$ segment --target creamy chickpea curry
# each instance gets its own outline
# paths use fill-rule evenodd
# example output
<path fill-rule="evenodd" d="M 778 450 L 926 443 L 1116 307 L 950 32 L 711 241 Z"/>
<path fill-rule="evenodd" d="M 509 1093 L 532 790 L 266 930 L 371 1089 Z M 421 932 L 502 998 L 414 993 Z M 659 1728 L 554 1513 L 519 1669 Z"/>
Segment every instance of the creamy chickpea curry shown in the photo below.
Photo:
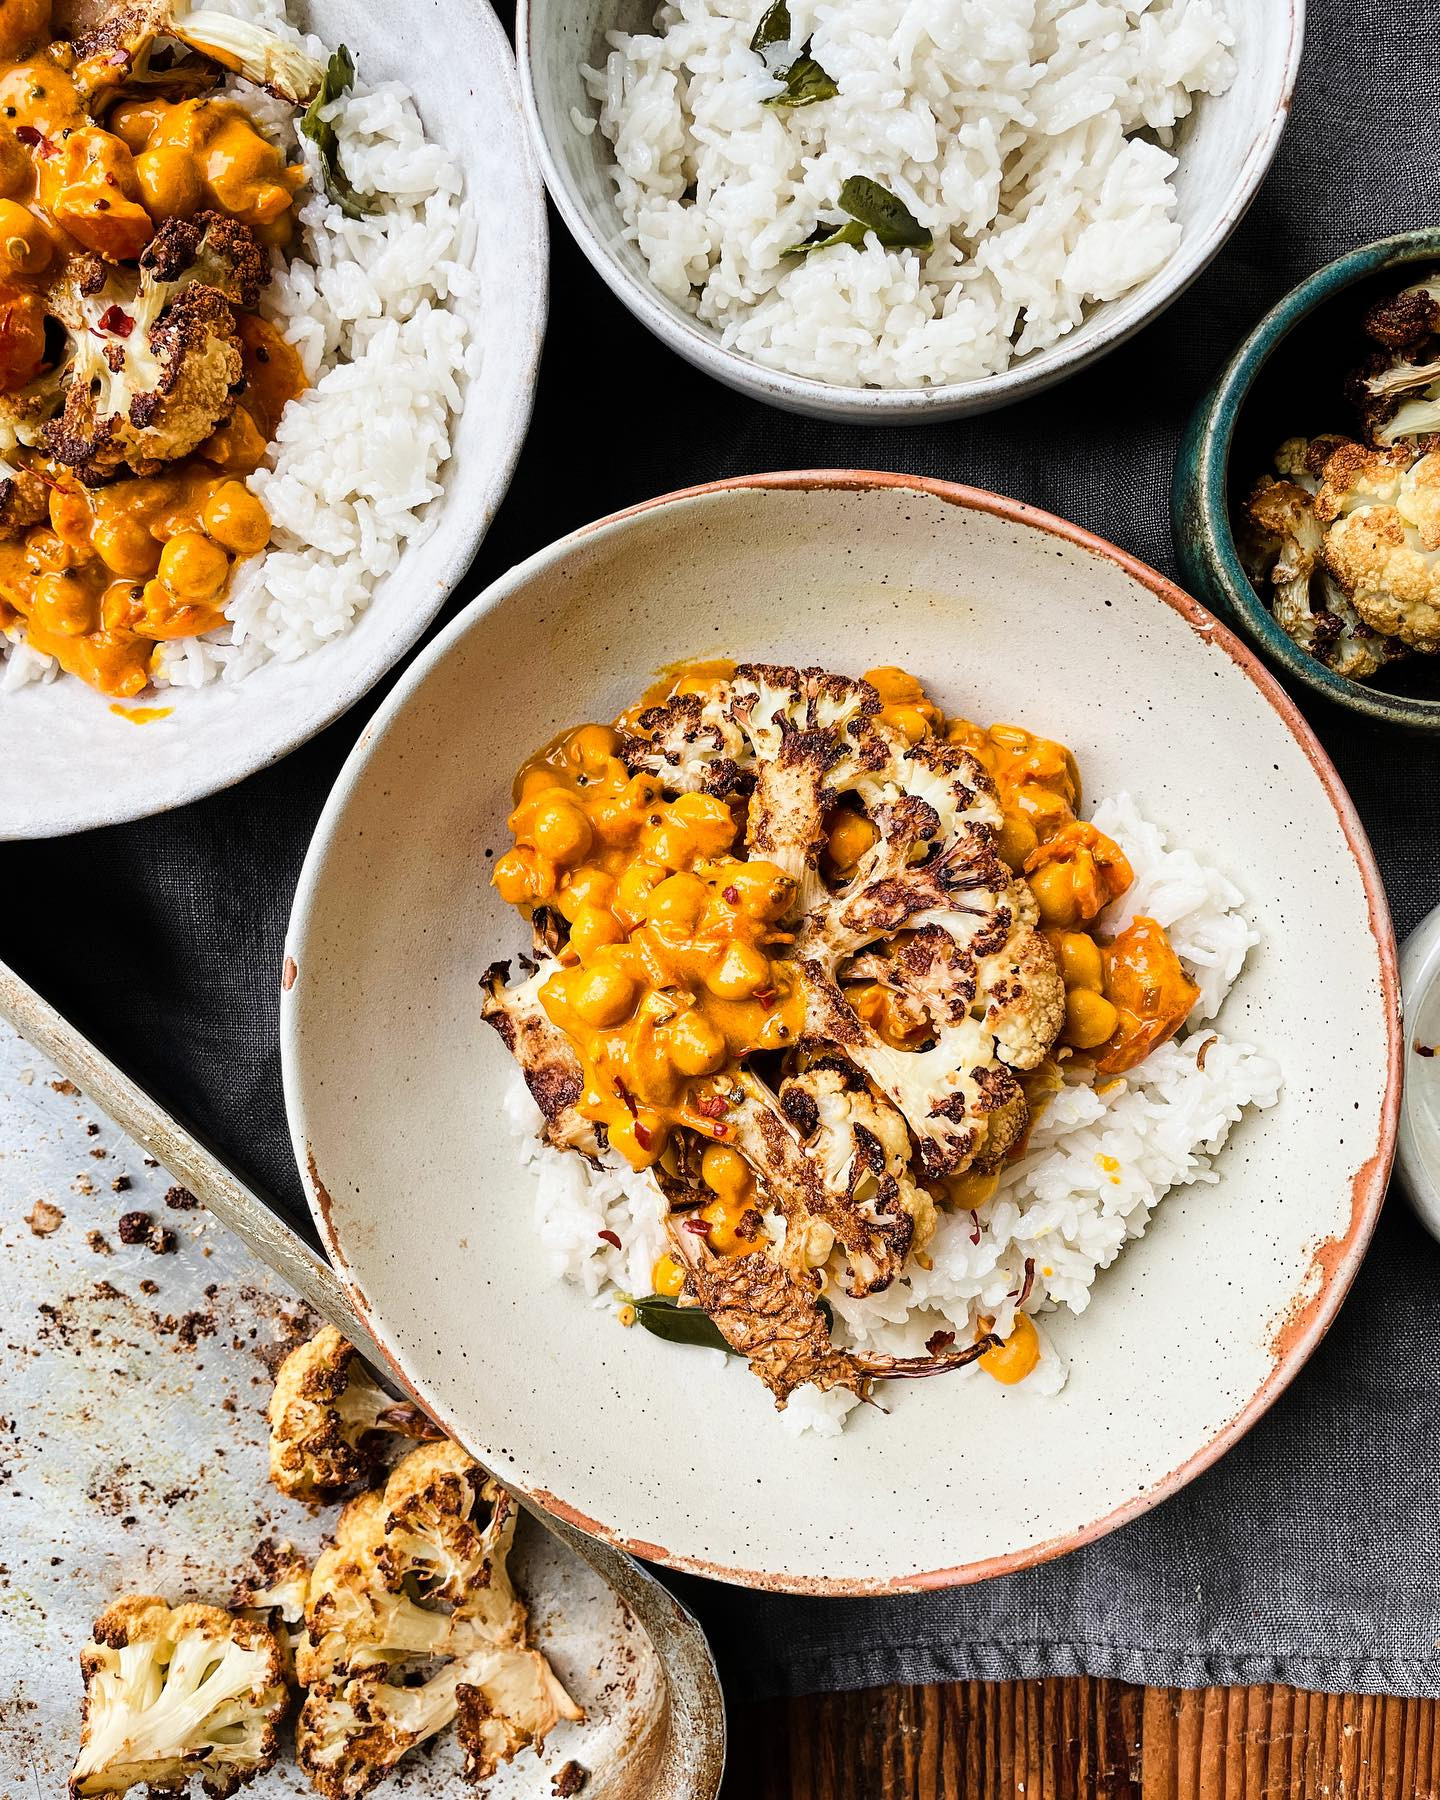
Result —
<path fill-rule="evenodd" d="M 298 354 L 256 310 L 273 252 L 289 246 L 303 174 L 218 87 L 234 62 L 220 45 L 187 48 L 163 3 L 116 8 L 78 37 L 58 34 L 50 0 L 0 0 L 0 624 L 109 697 L 130 698 L 146 689 L 160 644 L 217 629 L 236 564 L 264 550 L 271 533 L 266 509 L 244 483 L 264 458 L 286 403 L 306 386 Z M 284 70 L 268 72 L 284 92 Z"/>
<path fill-rule="evenodd" d="M 495 889 L 532 921 L 537 972 L 513 985 L 504 963 L 489 971 L 485 1013 L 520 1062 L 554 1145 L 653 1171 L 668 1200 L 668 1249 L 652 1270 L 655 1295 L 703 1312 L 781 1401 L 805 1381 L 862 1392 L 876 1376 L 934 1374 L 975 1361 L 1003 1382 L 1024 1378 L 1038 1355 L 1035 1328 L 1021 1305 L 1003 1339 L 984 1320 L 973 1344 L 931 1343 L 924 1358 L 869 1355 L 833 1344 L 821 1292 L 838 1259 L 848 1294 L 881 1293 L 928 1243 L 941 1210 L 983 1206 L 1069 1063 L 1084 1059 L 1100 1081 L 1122 1075 L 1180 1029 L 1198 996 L 1160 924 L 1140 916 L 1111 936 L 1100 919 L 1133 880 L 1121 847 L 1080 817 L 1081 775 L 1068 749 L 1018 727 L 947 718 L 909 673 L 884 667 L 857 681 L 815 670 L 715 663 L 685 667 L 613 723 L 568 730 L 519 770 L 509 824 L 515 842 L 494 867 Z"/>

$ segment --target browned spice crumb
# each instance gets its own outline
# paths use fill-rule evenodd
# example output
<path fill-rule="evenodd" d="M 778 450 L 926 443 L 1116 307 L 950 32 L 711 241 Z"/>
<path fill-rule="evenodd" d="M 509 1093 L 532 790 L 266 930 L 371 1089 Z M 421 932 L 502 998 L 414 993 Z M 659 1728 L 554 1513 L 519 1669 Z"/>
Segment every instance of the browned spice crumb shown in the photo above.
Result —
<path fill-rule="evenodd" d="M 48 1084 L 55 1093 L 66 1096 L 75 1096 L 79 1095 L 79 1090 L 74 1083 L 67 1079 L 63 1079 L 56 1081 L 52 1081 Z"/>
<path fill-rule="evenodd" d="M 552 1782 L 552 1793 L 562 1800 L 579 1793 L 588 1782 L 588 1771 L 572 1758 L 554 1776 Z"/>
<path fill-rule="evenodd" d="M 96 1146 L 91 1149 L 89 1153 L 92 1159 L 101 1160 L 108 1158 L 109 1152 L 104 1146 Z"/>
<path fill-rule="evenodd" d="M 113 1248 L 102 1232 L 97 1229 L 90 1229 L 86 1235 L 87 1245 L 94 1253 L 104 1255 L 113 1255 Z"/>
<path fill-rule="evenodd" d="M 146 1212 L 134 1211 L 122 1215 L 118 1222 L 118 1234 L 123 1244 L 134 1245 L 145 1242 L 153 1224 L 151 1216 Z"/>
<path fill-rule="evenodd" d="M 141 1292 L 147 1295 L 153 1295 L 158 1294 L 159 1290 L 158 1283 L 148 1278 L 140 1280 L 139 1287 Z"/>
<path fill-rule="evenodd" d="M 147 1155 L 143 1160 L 146 1167 L 152 1169 L 158 1167 L 158 1161 L 154 1158 Z"/>
<path fill-rule="evenodd" d="M 183 1211 L 196 1210 L 200 1205 L 198 1199 L 186 1188 L 178 1184 L 170 1187 L 164 1195 L 164 1203 L 170 1209 Z"/>
<path fill-rule="evenodd" d="M 177 1240 L 173 1231 L 157 1225 L 147 1233 L 145 1243 L 153 1254 L 160 1255 L 174 1254 L 177 1246 Z"/>
<path fill-rule="evenodd" d="M 91 1137 L 98 1136 L 101 1128 L 97 1122 L 90 1121 L 85 1124 L 85 1131 L 86 1135 Z"/>
<path fill-rule="evenodd" d="M 71 1185 L 74 1192 L 84 1196 L 94 1195 L 95 1189 L 93 1183 L 87 1174 L 82 1173 L 73 1178 Z"/>
<path fill-rule="evenodd" d="M 1212 1034 L 1205 1039 L 1199 1047 L 1196 1057 L 1196 1065 L 1199 1070 L 1203 1070 L 1210 1050 L 1218 1040 L 1218 1036 Z"/>
<path fill-rule="evenodd" d="M 1416 1042 L 1414 1048 L 1417 1055 L 1423 1058 L 1433 1058 L 1440 1054 L 1440 1046 L 1429 1045 Z"/>
<path fill-rule="evenodd" d="M 117 1193 L 128 1191 L 132 1185 L 131 1178 L 125 1174 L 120 1174 L 113 1178 L 111 1184 L 111 1191 Z"/>
<path fill-rule="evenodd" d="M 35 1201 L 29 1214 L 25 1215 L 25 1221 L 34 1235 L 43 1238 L 55 1232 L 63 1221 L 65 1216 L 62 1209 L 45 1199 L 41 1198 Z"/>
<path fill-rule="evenodd" d="M 221 1404 L 222 1410 L 232 1414 L 237 1411 L 237 1404 L 234 1396 L 225 1396 L 222 1400 Z"/>

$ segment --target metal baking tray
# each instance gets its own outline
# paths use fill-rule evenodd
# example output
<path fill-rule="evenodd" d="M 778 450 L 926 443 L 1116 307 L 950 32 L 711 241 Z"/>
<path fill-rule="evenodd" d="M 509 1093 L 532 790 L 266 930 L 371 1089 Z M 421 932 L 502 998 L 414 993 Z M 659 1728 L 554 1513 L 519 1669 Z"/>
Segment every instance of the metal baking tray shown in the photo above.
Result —
<path fill-rule="evenodd" d="M 253 1545 L 282 1536 L 313 1552 L 326 1523 L 276 1495 L 266 1484 L 263 1411 L 271 1364 L 320 1314 L 363 1349 L 369 1340 L 328 1266 L 229 1169 L 35 991 L 0 963 L 0 1012 L 39 1055 L 12 1041 L 0 1056 L 0 1108 L 6 1114 L 0 1312 L 11 1326 L 0 1451 L 9 1478 L 0 1489 L 0 1793 L 60 1794 L 76 1744 L 79 1646 L 105 1599 L 123 1590 L 223 1600 Z M 707 1641 L 691 1615 L 639 1563 L 517 1498 L 525 1509 L 515 1568 L 530 1601 L 538 1639 L 588 1712 L 584 1726 L 560 1726 L 540 1757 L 526 1752 L 488 1784 L 492 1800 L 540 1800 L 567 1761 L 586 1770 L 585 1800 L 715 1800 L 724 1766 L 725 1707 Z M 470 1794 L 445 1747 L 413 1759 L 403 1791 L 448 1800 Z M 176 1239 L 169 1255 L 118 1243 L 114 1222 L 128 1209 L 147 1212 Z M 298 1797 L 309 1791 L 293 1765 L 276 1767 L 254 1792 Z M 168 1209 L 164 1197 L 172 1182 L 184 1185 L 205 1211 Z"/>

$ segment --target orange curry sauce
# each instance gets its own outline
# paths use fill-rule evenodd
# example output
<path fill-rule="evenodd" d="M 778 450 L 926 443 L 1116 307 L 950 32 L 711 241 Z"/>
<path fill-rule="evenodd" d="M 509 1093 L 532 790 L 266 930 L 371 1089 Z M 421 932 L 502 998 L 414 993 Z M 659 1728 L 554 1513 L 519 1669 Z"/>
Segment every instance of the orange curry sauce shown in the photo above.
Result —
<path fill-rule="evenodd" d="M 657 779 L 629 773 L 616 754 L 623 732 L 636 730 L 639 713 L 675 693 L 700 692 L 733 664 L 690 665 L 654 688 L 613 727 L 591 724 L 565 733 L 523 766 L 516 779 L 510 826 L 516 846 L 498 860 L 492 881 L 503 898 L 524 912 L 553 908 L 570 927 L 557 969 L 540 989 L 542 1006 L 579 1052 L 586 1082 L 579 1109 L 638 1170 L 659 1160 L 676 1125 L 714 1138 L 714 1122 L 694 1105 L 693 1084 L 739 1067 L 752 1053 L 787 1049 L 802 1036 L 803 1004 L 785 959 L 791 935 L 780 926 L 792 886 L 776 865 L 744 855 L 745 804 L 692 793 L 666 801 Z M 1134 879 L 1120 847 L 1076 816 L 1082 792 L 1076 762 L 1065 747 L 1006 724 L 986 728 L 943 717 L 914 678 L 897 669 L 876 669 L 866 677 L 880 692 L 885 720 L 913 743 L 932 733 L 969 749 L 992 775 L 1003 810 L 1000 855 L 1029 882 L 1068 993 L 1061 1054 L 1088 1056 L 1104 1077 L 1123 1073 L 1179 1029 L 1197 996 L 1164 932 L 1153 920 L 1137 919 L 1113 942 L 1095 934 L 1096 918 Z M 700 1175 L 716 1198 L 703 1210 L 712 1247 L 722 1254 L 749 1254 L 764 1244 L 743 1222 L 756 1203 L 754 1178 L 738 1152 L 714 1141 L 705 1149 Z M 868 818 L 844 803 L 832 814 L 822 869 L 831 880 L 843 882 L 878 836 Z M 924 1039 L 893 1013 L 891 991 L 874 981 L 848 984 L 847 996 L 859 1015 L 897 1048 L 916 1048 Z M 1034 1327 L 1022 1313 L 1009 1340 L 982 1361 L 1002 1381 L 1022 1380 L 1039 1356 Z M 978 1209 L 993 1197 L 999 1176 L 969 1172 L 934 1185 L 940 1205 Z M 653 1273 L 657 1293 L 678 1295 L 685 1277 L 677 1262 L 664 1255 Z M 1026 1080 L 1034 1111 L 1060 1083 L 1052 1061 Z"/>
<path fill-rule="evenodd" d="M 71 45 L 53 39 L 50 0 L 0 0 L 0 397 L 17 391 L 52 369 L 57 335 L 53 319 L 47 328 L 46 290 L 82 252 L 117 266 L 135 263 L 161 221 L 216 210 L 250 227 L 267 248 L 287 244 L 302 167 L 288 166 L 236 103 L 213 97 L 135 98 L 107 83 L 104 69 L 76 63 Z M 129 699 L 147 688 L 159 644 L 217 629 L 235 562 L 265 548 L 271 521 L 244 479 L 260 465 L 285 403 L 306 385 L 298 356 L 259 316 L 237 312 L 245 379 L 234 416 L 192 454 L 149 473 L 87 487 L 73 470 L 32 450 L 17 450 L 12 463 L 41 477 L 49 491 L 49 517 L 0 542 L 0 631 L 20 627 L 30 644 L 107 695 Z M 116 342 L 128 335 L 126 318 L 115 318 Z"/>

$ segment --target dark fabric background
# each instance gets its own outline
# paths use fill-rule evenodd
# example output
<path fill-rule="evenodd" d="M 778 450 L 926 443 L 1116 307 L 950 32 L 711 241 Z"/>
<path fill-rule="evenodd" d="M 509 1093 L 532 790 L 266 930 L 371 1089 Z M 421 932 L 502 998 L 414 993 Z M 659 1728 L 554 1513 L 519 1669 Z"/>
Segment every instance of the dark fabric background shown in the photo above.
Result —
<path fill-rule="evenodd" d="M 686 1579 L 675 1584 L 710 1629 L 734 1692 L 783 1692 L 896 1681 L 1097 1672 L 1168 1685 L 1282 1680 L 1319 1688 L 1440 1694 L 1439 1357 L 1440 1254 L 1399 1202 L 1390 1205 L 1352 1296 L 1322 1349 L 1280 1404 L 1217 1468 L 1149 1517 L 1049 1567 L 949 1595 L 865 1603 L 758 1596 Z M 1440 220 L 1440 8 L 1393 1 L 1314 0 L 1295 119 L 1257 204 L 1217 263 L 1168 315 L 1093 371 L 1027 404 L 969 422 L 900 431 L 817 423 L 774 412 L 713 385 L 652 342 L 610 297 L 556 225 L 551 323 L 533 430 L 509 498 L 447 616 L 507 566 L 571 527 L 621 506 L 691 482 L 757 470 L 823 466 L 892 469 L 950 477 L 1017 496 L 1076 520 L 1172 574 L 1167 490 L 1180 427 L 1219 362 L 1265 307 L 1313 268 L 1361 241 Z M 370 702 L 285 762 L 219 797 L 138 825 L 0 851 L 5 957 L 203 1133 L 308 1231 L 284 1126 L 275 1036 L 282 931 L 305 846 L 334 775 L 370 710 Z M 1302 697 L 1373 835 L 1402 935 L 1440 898 L 1436 858 L 1440 744 L 1405 740 L 1333 713 Z M 616 418 L 635 427 L 618 447 L 611 436 Z"/>

